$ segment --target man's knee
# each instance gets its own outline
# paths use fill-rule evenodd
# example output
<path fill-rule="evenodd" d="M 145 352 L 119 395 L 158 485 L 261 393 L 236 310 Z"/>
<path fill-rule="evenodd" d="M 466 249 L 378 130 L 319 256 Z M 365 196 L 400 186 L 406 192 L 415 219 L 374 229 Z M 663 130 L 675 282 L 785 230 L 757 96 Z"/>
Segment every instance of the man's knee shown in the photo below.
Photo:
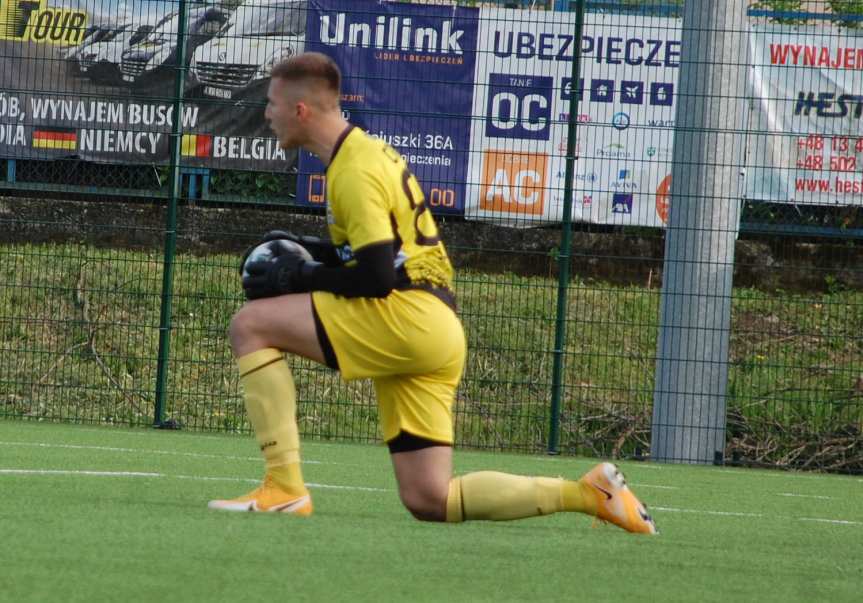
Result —
<path fill-rule="evenodd" d="M 441 522 L 446 521 L 446 506 L 447 492 L 438 492 L 430 490 L 417 490 L 400 490 L 400 497 L 404 505 L 413 516 L 420 521 Z"/>
<path fill-rule="evenodd" d="M 229 328 L 229 338 L 231 345 L 234 350 L 245 340 L 256 333 L 256 326 L 255 313 L 249 310 L 249 306 L 244 306 L 232 317 Z"/>
<path fill-rule="evenodd" d="M 229 327 L 229 339 L 234 354 L 245 353 L 247 347 L 258 348 L 262 346 L 272 345 L 272 334 L 273 326 L 266 313 L 252 305 L 247 303 L 232 317 Z"/>

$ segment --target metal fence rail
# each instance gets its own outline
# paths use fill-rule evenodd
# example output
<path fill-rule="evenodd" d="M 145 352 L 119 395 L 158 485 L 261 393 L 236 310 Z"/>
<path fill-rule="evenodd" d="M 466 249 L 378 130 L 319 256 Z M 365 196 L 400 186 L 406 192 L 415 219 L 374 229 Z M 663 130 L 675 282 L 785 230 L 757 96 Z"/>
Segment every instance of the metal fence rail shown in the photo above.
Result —
<path fill-rule="evenodd" d="M 470 447 L 863 472 L 863 284 L 860 204 L 863 190 L 825 203 L 749 196 L 681 196 L 686 187 L 667 188 L 666 228 L 625 221 L 615 210 L 606 221 L 591 218 L 590 203 L 659 204 L 657 189 L 629 188 L 633 173 L 649 171 L 658 153 L 671 162 L 673 123 L 650 127 L 629 110 L 627 132 L 641 156 L 611 155 L 622 124 L 598 119 L 594 79 L 613 78 L 611 66 L 582 44 L 566 65 L 571 81 L 587 81 L 550 120 L 564 134 L 548 158 L 567 173 L 548 188 L 564 203 L 562 224 L 533 223 L 527 214 L 481 220 L 435 207 L 455 268 L 460 311 L 469 343 L 468 365 L 456 406 L 457 444 Z M 0 257 L 0 417 L 231 431 L 248 430 L 226 331 L 231 316 L 243 302 L 235 265 L 241 251 L 273 226 L 321 236 L 327 228 L 321 206 L 303 201 L 303 172 L 291 156 L 260 169 L 218 151 L 218 136 L 264 108 L 260 86 L 221 99 L 211 82 L 217 67 L 200 67 L 239 38 L 224 29 L 239 5 L 174 1 L 158 17 L 178 14 L 173 26 L 162 30 L 178 49 L 152 77 L 164 78 L 145 87 L 119 83 L 141 59 L 127 39 L 144 24 L 142 43 L 153 45 L 160 20 L 148 24 L 137 3 L 115 69 L 102 79 L 83 77 L 66 53 L 75 46 L 50 47 L 8 35 L 0 41 L 0 91 L 29 101 L 23 116 L 0 112 L 0 129 L 24 124 L 27 144 L 0 146 Z M 296 360 L 300 430 L 305 437 L 378 442 L 377 411 L 370 383 L 342 381 L 330 370 Z M 729 171 L 750 177 L 756 140 L 770 132 L 750 115 L 757 103 L 752 88 L 710 97 L 695 80 L 691 106 L 747 107 L 701 133 L 737 139 L 739 158 L 680 147 L 674 151 L 674 168 L 688 164 L 694 183 L 701 175 Z M 681 2 L 572 2 L 529 3 L 522 13 L 497 13 L 502 28 L 518 21 L 583 24 L 588 37 L 607 18 L 654 19 L 647 31 L 656 39 L 672 39 L 686 9 Z M 683 280 L 696 275 L 692 257 L 669 254 L 674 241 L 712 234 L 716 224 L 694 229 L 681 221 L 680 206 L 703 197 L 739 208 L 739 221 L 723 225 L 733 263 L 712 257 L 698 269 L 726 266 L 734 288 L 723 290 L 713 275 L 707 290 L 668 289 L 675 270 Z M 69 119 L 48 127 L 28 111 L 39 97 L 161 107 L 179 116 L 191 108 L 216 124 L 208 129 L 175 121 L 165 126 L 98 124 L 82 128 Z M 845 41 L 858 16 L 832 14 L 828 2 L 808 2 L 791 15 L 760 2 L 737 24 L 711 32 L 717 39 L 748 36 L 753 25 L 807 27 L 820 39 Z M 110 164 L 97 148 L 111 131 L 130 131 L 144 144 L 161 134 L 148 159 L 121 154 Z M 700 440 L 707 431 L 720 436 L 707 455 L 692 443 L 658 454 L 658 425 Z M 846 119 L 825 143 L 847 137 L 852 149 L 831 155 L 863 160 L 853 147 L 863 137 L 858 120 Z M 74 149 L 39 157 L 33 136 L 63 141 L 74 128 Z M 688 345 L 667 335 L 683 311 L 698 319 Z M 670 423 L 656 414 L 670 395 L 688 414 Z M 609 181 L 579 181 L 592 161 L 615 173 Z M 744 45 L 728 64 L 744 72 L 758 67 Z M 787 68 L 787 79 L 808 90 L 812 75 L 800 65 Z M 826 180 L 861 178 L 862 165 L 828 173 Z M 686 303 L 699 300 L 728 309 L 704 316 Z M 511 153 L 534 154 L 536 142 L 506 142 Z M 724 375 L 717 391 L 701 389 L 716 368 Z M 417 83 L 391 79 L 386 85 L 398 96 Z M 250 139 L 267 137 L 261 117 L 247 131 Z M 476 52 L 479 69 L 495 60 L 493 52 Z M 359 118 L 397 119 L 372 108 Z M 703 412 L 691 414 L 700 395 L 710 398 Z M 489 184 L 469 171 L 467 188 Z M 718 419 L 705 417 L 718 402 L 725 408 Z M 418 106 L 409 117 L 435 119 Z M 678 355 L 687 346 L 709 356 Z M 556 80 L 552 92 L 562 98 L 566 89 Z M 474 111 L 465 127 L 486 119 Z M 723 332 L 727 348 L 709 340 Z M 271 5 L 263 0 L 248 0 L 255 9 Z M 754 166 L 767 169 L 768 160 L 757 156 Z"/>

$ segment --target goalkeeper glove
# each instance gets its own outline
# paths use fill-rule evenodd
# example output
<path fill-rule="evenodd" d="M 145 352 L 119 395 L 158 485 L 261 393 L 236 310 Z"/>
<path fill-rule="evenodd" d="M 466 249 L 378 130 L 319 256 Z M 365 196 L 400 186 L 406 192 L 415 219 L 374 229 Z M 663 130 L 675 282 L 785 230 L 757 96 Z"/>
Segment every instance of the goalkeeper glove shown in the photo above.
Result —
<path fill-rule="evenodd" d="M 299 244 L 288 239 L 274 239 L 257 246 L 246 253 L 242 267 L 242 284 L 246 297 L 250 300 L 287 294 L 305 292 L 309 290 L 310 278 L 315 269 L 322 264 L 313 260 L 307 250 Z"/>

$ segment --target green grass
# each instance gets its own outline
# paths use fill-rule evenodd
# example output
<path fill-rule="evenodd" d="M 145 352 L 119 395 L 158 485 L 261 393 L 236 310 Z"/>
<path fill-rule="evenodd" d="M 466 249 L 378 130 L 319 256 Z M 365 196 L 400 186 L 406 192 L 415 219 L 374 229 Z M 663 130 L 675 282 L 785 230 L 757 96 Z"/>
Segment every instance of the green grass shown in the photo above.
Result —
<path fill-rule="evenodd" d="M 102 428 L 0 421 L 0 600 L 18 603 L 53 601 L 97 603 L 104 601 L 553 601 L 859 601 L 863 552 L 863 479 L 850 477 L 632 463 L 622 465 L 634 490 L 650 505 L 662 533 L 657 537 L 634 536 L 579 515 L 563 514 L 515 522 L 439 525 L 416 522 L 399 504 L 386 450 L 382 446 L 309 443 L 303 448 L 305 479 L 311 484 L 317 512 L 311 519 L 208 511 L 207 499 L 234 495 L 253 487 L 263 467 L 250 437 Z M 595 462 L 585 458 L 556 458 L 456 451 L 456 472 L 492 469 L 525 474 L 579 476 Z M 157 475 L 122 476 L 123 471 Z M 103 472 L 107 475 L 74 474 L 81 471 Z"/>
<path fill-rule="evenodd" d="M 158 350 L 162 253 L 109 249 L 69 243 L 52 245 L 0 244 L 0 416 L 130 425 L 152 422 Z M 863 472 L 863 292 L 835 288 L 829 293 L 802 294 L 735 288 L 732 315 L 728 457 L 738 453 L 744 461 L 799 465 L 814 457 L 814 466 Z M 455 409 L 457 442 L 490 449 L 541 451 L 547 444 L 555 341 L 557 281 L 552 278 L 458 271 L 456 286 L 469 345 L 466 371 Z M 580 280 L 577 271 L 569 290 L 560 433 L 564 452 L 622 457 L 649 446 L 660 294 L 659 289 Z M 166 415 L 193 430 L 241 431 L 247 429 L 237 377 L 225 335 L 231 316 L 242 304 L 234 254 L 199 256 L 181 252 L 176 263 Z M 333 372 L 296 360 L 300 428 L 307 437 L 372 441 L 378 438 L 376 407 L 369 382 L 343 383 Z"/>

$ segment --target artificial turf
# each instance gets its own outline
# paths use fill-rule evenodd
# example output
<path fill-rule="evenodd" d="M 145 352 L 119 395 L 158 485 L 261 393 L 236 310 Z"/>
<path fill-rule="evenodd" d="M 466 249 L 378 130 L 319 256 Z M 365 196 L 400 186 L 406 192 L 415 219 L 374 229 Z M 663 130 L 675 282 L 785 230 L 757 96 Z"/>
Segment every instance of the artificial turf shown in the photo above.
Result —
<path fill-rule="evenodd" d="M 481 601 L 860 601 L 863 581 L 863 481 L 860 477 L 640 463 L 621 463 L 632 489 L 649 505 L 661 532 L 657 537 L 635 536 L 580 515 L 563 514 L 514 522 L 439 525 L 414 521 L 399 503 L 386 450 L 380 446 L 311 442 L 304 444 L 304 474 L 314 497 L 315 515 L 308 519 L 277 515 L 214 512 L 206 508 L 207 499 L 237 495 L 253 488 L 263 469 L 251 437 L 0 421 L 0 602 L 61 601 Z M 578 477 L 597 461 L 584 458 L 525 456 L 456 451 L 456 472 L 490 469 L 525 474 Z"/>

